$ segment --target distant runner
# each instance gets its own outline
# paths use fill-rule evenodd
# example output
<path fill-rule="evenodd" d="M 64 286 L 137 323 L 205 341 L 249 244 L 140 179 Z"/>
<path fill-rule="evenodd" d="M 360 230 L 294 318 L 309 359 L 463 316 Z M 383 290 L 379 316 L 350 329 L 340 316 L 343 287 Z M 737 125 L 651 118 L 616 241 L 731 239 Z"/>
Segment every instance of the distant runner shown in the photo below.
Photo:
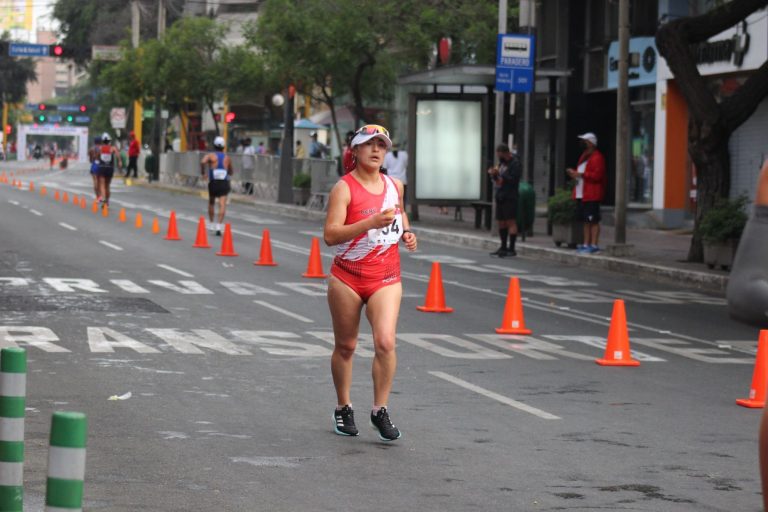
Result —
<path fill-rule="evenodd" d="M 201 161 L 201 174 L 203 178 L 208 180 L 209 202 L 208 211 L 209 221 L 212 228 L 215 214 L 215 204 L 218 198 L 219 208 L 218 221 L 215 226 L 216 235 L 221 236 L 222 227 L 226 211 L 227 197 L 231 189 L 230 182 L 233 171 L 231 160 L 224 152 L 225 142 L 222 136 L 217 136 L 214 141 L 214 152 L 206 154 Z"/>
<path fill-rule="evenodd" d="M 108 133 L 103 133 L 101 140 L 102 144 L 99 148 L 98 160 L 99 164 L 98 175 L 100 201 L 104 207 L 108 207 L 111 194 L 111 182 L 114 175 L 116 164 L 118 169 L 122 168 L 122 162 L 118 149 L 111 144 L 111 138 Z"/>

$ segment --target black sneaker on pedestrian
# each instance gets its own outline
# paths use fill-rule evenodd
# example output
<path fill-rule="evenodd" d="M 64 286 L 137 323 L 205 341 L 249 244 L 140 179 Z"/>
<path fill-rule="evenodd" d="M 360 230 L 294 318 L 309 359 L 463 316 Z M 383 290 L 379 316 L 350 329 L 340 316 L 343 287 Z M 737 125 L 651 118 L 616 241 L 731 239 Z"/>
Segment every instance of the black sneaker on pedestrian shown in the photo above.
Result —
<path fill-rule="evenodd" d="M 383 441 L 393 441 L 401 437 L 401 433 L 397 427 L 391 423 L 388 411 L 385 407 L 381 407 L 375 414 L 372 411 L 370 418 L 370 422 L 373 429 L 377 431 L 379 438 Z"/>
<path fill-rule="evenodd" d="M 353 410 L 349 405 L 345 405 L 342 409 L 334 411 L 333 417 L 334 423 L 334 432 L 339 435 L 352 436 L 358 436 L 359 433 L 354 420 L 354 414 Z"/>
<path fill-rule="evenodd" d="M 512 250 L 508 250 L 505 255 L 505 257 L 513 257 L 517 256 L 517 255 L 516 251 Z"/>
<path fill-rule="evenodd" d="M 506 248 L 502 247 L 501 247 L 495 251 L 490 253 L 491 257 L 492 256 L 504 257 L 506 252 L 507 252 Z"/>

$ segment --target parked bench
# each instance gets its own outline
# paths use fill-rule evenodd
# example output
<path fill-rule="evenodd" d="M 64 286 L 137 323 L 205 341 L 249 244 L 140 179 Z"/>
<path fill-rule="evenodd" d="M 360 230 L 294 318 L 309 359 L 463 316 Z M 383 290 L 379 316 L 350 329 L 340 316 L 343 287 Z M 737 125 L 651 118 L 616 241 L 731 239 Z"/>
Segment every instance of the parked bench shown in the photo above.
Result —
<path fill-rule="evenodd" d="M 493 203 L 484 201 L 476 201 L 469 203 L 475 210 L 474 224 L 476 229 L 480 229 L 482 224 L 484 224 L 484 228 L 490 232 L 492 223 L 492 211 Z M 484 222 L 482 221 L 484 216 Z"/>

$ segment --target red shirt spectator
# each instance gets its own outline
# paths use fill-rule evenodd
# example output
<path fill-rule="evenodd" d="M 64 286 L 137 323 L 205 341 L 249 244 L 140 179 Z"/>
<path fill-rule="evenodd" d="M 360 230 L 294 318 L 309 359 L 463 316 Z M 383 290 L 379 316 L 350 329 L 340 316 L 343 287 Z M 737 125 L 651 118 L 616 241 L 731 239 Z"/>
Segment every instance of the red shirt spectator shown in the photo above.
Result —
<path fill-rule="evenodd" d="M 581 199 L 585 202 L 596 201 L 600 202 L 603 201 L 607 184 L 607 179 L 604 155 L 595 147 L 591 152 L 585 151 L 580 157 L 577 166 L 586 161 L 586 167 L 582 176 L 583 182 L 583 193 Z M 576 191 L 575 187 L 571 196 L 576 200 Z"/>
<path fill-rule="evenodd" d="M 130 142 L 128 150 L 128 157 L 138 157 L 140 153 L 140 145 L 138 141 L 135 137 L 132 132 L 130 136 Z"/>

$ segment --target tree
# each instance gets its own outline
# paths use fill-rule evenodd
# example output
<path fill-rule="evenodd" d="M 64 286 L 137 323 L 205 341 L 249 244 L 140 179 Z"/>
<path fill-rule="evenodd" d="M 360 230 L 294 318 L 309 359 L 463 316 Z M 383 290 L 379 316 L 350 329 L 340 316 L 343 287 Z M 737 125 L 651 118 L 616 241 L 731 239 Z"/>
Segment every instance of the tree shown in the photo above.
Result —
<path fill-rule="evenodd" d="M 723 99 L 719 102 L 698 70 L 694 50 L 695 45 L 735 25 L 757 10 L 768 5 L 768 0 L 732 0 L 700 16 L 679 18 L 664 25 L 657 31 L 656 42 L 660 55 L 665 58 L 688 105 L 689 115 L 688 143 L 690 156 L 696 167 L 697 177 L 697 202 L 694 233 L 687 260 L 699 262 L 703 260 L 703 250 L 699 227 L 703 215 L 718 199 L 728 197 L 730 189 L 730 159 L 728 144 L 731 134 L 752 115 L 760 103 L 768 94 L 768 61 L 755 71 L 734 94 Z"/>
<path fill-rule="evenodd" d="M 344 97 L 351 97 L 357 122 L 368 121 L 364 103 L 391 98 L 398 74 L 427 67 L 432 57 L 434 46 L 441 37 L 448 36 L 454 41 L 453 62 L 494 62 L 497 7 L 495 2 L 469 2 L 458 0 L 401 0 L 397 2 L 377 2 L 373 0 L 266 0 L 261 6 L 258 23 L 246 29 L 246 39 L 263 54 L 268 72 L 284 87 L 290 82 L 300 91 L 329 106 L 339 149 L 343 146 L 336 118 L 337 103 Z"/>
<path fill-rule="evenodd" d="M 31 59 L 24 59 L 11 57 L 7 55 L 0 55 L 0 95 L 3 102 L 8 102 L 15 103 L 23 100 L 26 95 L 26 86 L 28 82 L 36 82 L 37 78 L 34 63 Z M 8 32 L 4 32 L 0 38 L 3 44 L 7 46 L 10 41 L 10 36 Z"/>

